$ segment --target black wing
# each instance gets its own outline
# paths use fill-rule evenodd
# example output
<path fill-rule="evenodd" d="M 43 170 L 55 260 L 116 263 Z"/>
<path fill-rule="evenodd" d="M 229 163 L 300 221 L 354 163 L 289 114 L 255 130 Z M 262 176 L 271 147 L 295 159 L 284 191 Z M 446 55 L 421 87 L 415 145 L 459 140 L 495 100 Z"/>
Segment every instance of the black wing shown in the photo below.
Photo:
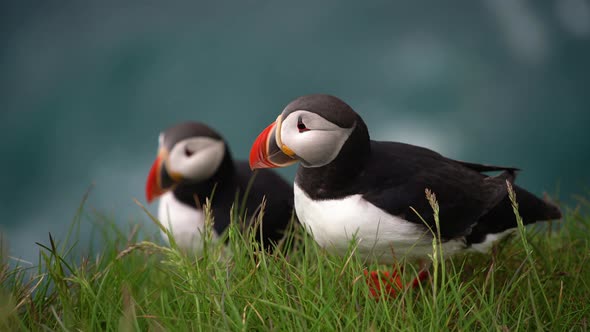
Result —
<path fill-rule="evenodd" d="M 513 182 L 515 169 L 454 161 L 428 149 L 401 143 L 387 142 L 371 142 L 371 159 L 368 164 L 362 183 L 368 184 L 364 191 L 363 197 L 381 209 L 415 223 L 423 224 L 422 217 L 431 229 L 436 230 L 432 209 L 425 196 L 425 189 L 430 189 L 436 195 L 440 209 L 440 227 L 441 237 L 448 239 L 469 234 L 472 228 L 479 218 L 495 206 L 507 195 L 506 180 Z M 487 176 L 478 172 L 483 171 L 496 171 L 505 170 L 497 176 Z"/>

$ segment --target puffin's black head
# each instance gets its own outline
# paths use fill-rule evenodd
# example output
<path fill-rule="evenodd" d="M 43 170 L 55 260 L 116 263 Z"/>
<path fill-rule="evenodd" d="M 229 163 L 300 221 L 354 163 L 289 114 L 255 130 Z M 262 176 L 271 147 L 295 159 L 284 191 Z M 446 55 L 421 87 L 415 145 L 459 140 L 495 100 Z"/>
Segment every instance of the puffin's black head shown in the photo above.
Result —
<path fill-rule="evenodd" d="M 299 97 L 287 105 L 279 117 L 260 134 L 253 145 L 250 154 L 250 165 L 251 169 L 260 168 L 283 167 L 300 161 L 305 168 L 321 167 L 330 163 L 346 151 L 346 154 L 353 153 L 355 149 L 362 150 L 369 144 L 369 137 L 366 126 L 358 114 L 348 105 L 336 97 L 323 94 L 317 94 Z"/>
<path fill-rule="evenodd" d="M 216 132 L 202 123 L 192 122 L 185 122 L 167 129 L 159 135 L 159 148 L 158 155 L 149 172 L 146 185 L 146 197 L 149 202 L 171 189 L 176 185 L 185 182 L 198 182 L 209 179 L 218 169 L 227 153 L 226 145 L 222 137 Z"/>

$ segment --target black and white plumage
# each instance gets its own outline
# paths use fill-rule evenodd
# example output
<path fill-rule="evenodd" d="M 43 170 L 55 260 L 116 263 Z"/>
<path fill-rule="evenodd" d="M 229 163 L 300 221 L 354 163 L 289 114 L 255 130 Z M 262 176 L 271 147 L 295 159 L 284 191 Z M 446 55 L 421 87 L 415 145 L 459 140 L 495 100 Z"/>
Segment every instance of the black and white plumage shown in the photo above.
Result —
<path fill-rule="evenodd" d="M 230 223 L 230 211 L 238 192 L 241 200 L 254 173 L 250 169 L 247 162 L 233 160 L 228 146 L 219 134 L 204 124 L 195 122 L 184 122 L 169 128 L 160 134 L 158 156 L 149 173 L 146 185 L 146 194 L 148 202 L 160 197 L 158 217 L 162 225 L 172 232 L 179 248 L 197 254 L 204 248 L 202 236 L 205 223 L 205 216 L 201 205 L 205 203 L 206 198 L 210 198 L 214 221 L 214 238 L 220 235 Z M 269 170 L 257 171 L 248 193 L 246 201 L 247 221 L 256 212 L 264 197 L 267 201 L 265 208 L 262 229 L 262 239 L 267 244 L 280 240 L 291 218 L 293 206 L 293 192 L 291 186 L 277 174 Z M 166 234 L 162 234 L 167 241 Z"/>
<path fill-rule="evenodd" d="M 288 104 L 276 121 L 264 130 L 255 141 L 250 154 L 250 164 L 252 168 L 282 167 L 300 161 L 294 187 L 295 209 L 299 220 L 322 247 L 343 254 L 354 236 L 358 242 L 357 253 L 384 263 L 392 263 L 396 258 L 405 257 L 423 258 L 432 251 L 432 233 L 412 209 L 416 210 L 432 229 L 436 229 L 432 210 L 425 196 L 426 187 L 435 193 L 440 207 L 440 228 L 444 253 L 451 254 L 470 247 L 484 251 L 489 243 L 517 226 L 507 192 L 506 181 L 514 182 L 516 168 L 484 165 L 452 160 L 428 149 L 403 143 L 371 141 L 364 121 L 351 107 L 336 97 L 325 95 L 302 96 Z M 514 186 L 524 223 L 561 218 L 561 213 L 557 207 L 540 199 L 518 186 Z M 490 176 L 483 173 L 500 170 L 500 175 Z"/>

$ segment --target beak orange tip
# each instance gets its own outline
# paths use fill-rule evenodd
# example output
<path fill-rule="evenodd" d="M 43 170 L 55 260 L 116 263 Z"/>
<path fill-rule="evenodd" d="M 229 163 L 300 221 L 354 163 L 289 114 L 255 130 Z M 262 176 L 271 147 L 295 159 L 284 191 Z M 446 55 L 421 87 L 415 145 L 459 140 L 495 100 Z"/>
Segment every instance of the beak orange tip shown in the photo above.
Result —
<path fill-rule="evenodd" d="M 162 159 L 159 155 L 152 165 L 149 172 L 146 184 L 146 198 L 148 203 L 151 203 L 151 201 L 162 194 L 163 192 L 158 182 L 158 180 L 160 169 Z"/>
<path fill-rule="evenodd" d="M 252 170 L 259 168 L 268 168 L 277 167 L 268 159 L 268 141 L 270 134 L 275 128 L 275 122 L 273 122 L 262 131 L 256 139 L 253 144 L 249 156 L 249 165 Z"/>

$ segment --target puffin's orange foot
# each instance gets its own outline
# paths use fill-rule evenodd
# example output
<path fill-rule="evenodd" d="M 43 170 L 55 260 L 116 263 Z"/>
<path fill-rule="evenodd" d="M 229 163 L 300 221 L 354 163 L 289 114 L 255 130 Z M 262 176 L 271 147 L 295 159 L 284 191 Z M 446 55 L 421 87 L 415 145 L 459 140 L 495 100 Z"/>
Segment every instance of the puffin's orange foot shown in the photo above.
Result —
<path fill-rule="evenodd" d="M 402 288 L 402 282 L 400 277 L 397 271 L 391 273 L 388 271 L 370 271 L 365 270 L 364 273 L 367 278 L 367 284 L 373 298 L 378 298 L 381 293 L 381 287 L 383 287 L 384 294 L 391 297 L 395 297 Z"/>
<path fill-rule="evenodd" d="M 429 272 L 427 270 L 423 270 L 419 272 L 417 277 L 413 279 L 413 280 L 410 285 L 411 285 L 412 288 L 416 288 L 422 281 L 427 280 L 429 276 Z"/>

